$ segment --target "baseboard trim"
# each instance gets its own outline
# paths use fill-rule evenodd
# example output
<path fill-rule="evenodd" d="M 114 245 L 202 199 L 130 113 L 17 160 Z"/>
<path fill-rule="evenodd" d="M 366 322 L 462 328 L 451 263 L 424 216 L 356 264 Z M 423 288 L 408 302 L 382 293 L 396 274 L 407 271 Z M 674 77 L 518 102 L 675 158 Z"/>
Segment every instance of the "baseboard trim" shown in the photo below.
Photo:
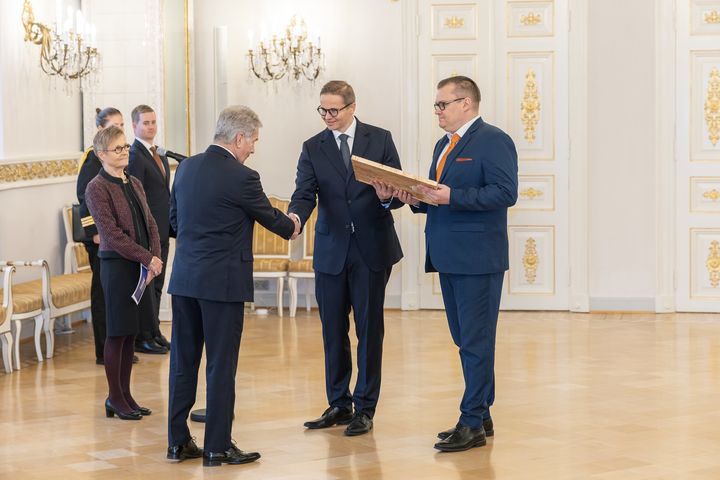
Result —
<path fill-rule="evenodd" d="M 655 313 L 656 302 L 654 297 L 590 297 L 589 302 L 589 306 L 590 312 L 648 312 Z"/>

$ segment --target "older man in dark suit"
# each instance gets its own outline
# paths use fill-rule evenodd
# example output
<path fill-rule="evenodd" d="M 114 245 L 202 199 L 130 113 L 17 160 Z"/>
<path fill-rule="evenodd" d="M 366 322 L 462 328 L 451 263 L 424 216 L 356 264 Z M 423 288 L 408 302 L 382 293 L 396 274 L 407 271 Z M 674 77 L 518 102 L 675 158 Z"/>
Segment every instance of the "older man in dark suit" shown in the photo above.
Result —
<path fill-rule="evenodd" d="M 414 213 L 427 213 L 426 232 L 426 272 L 439 272 L 441 288 L 451 335 L 459 351 L 465 382 L 465 392 L 460 405 L 461 415 L 455 427 L 439 433 L 435 448 L 442 451 L 461 451 L 486 444 L 486 437 L 495 434 L 490 411 L 495 395 L 494 367 L 496 330 L 504 273 L 508 268 L 507 209 L 517 201 L 518 175 L 517 153 L 512 139 L 500 129 L 484 122 L 479 114 L 480 92 L 473 79 L 457 75 L 439 82 L 434 106 L 440 127 L 447 132 L 435 145 L 429 177 L 439 182 L 438 190 L 422 189 L 438 206 L 420 203 L 406 192 L 395 192 L 401 200 L 412 205 Z"/>
<path fill-rule="evenodd" d="M 130 112 L 135 139 L 130 149 L 128 169 L 129 173 L 140 180 L 146 193 L 148 205 L 157 224 L 161 243 L 161 257 L 163 264 L 167 263 L 169 248 L 170 227 L 169 222 L 170 171 L 167 157 L 159 155 L 154 140 L 157 133 L 157 121 L 155 111 L 147 105 L 139 105 Z M 144 353 L 166 353 L 170 347 L 170 343 L 162 334 L 159 328 L 159 311 L 165 276 L 165 269 L 154 281 L 152 291 L 155 296 L 155 316 L 142 319 L 141 330 L 135 345 L 136 351 Z"/>
<path fill-rule="evenodd" d="M 253 259 L 252 246 L 253 228 L 256 221 L 269 230 L 286 239 L 299 233 L 300 225 L 272 206 L 263 191 L 258 173 L 243 164 L 252 153 L 262 123 L 252 110 L 243 106 L 231 106 L 222 111 L 218 120 L 213 143 L 205 152 L 185 159 L 177 170 L 171 195 L 170 221 L 177 234 L 177 246 L 169 288 L 172 298 L 173 313 L 169 400 L 169 439 L 168 458 L 178 460 L 203 456 L 204 466 L 247 463 L 259 459 L 260 453 L 240 451 L 231 440 L 231 433 L 235 395 L 235 376 L 243 324 L 244 302 L 253 302 Z M 187 417 L 195 401 L 199 366 L 204 344 L 206 349 L 207 407 L 203 454 L 195 445 L 187 425 Z"/>
<path fill-rule="evenodd" d="M 392 197 L 392 189 L 378 185 L 375 189 L 355 179 L 350 160 L 351 153 L 394 168 L 400 168 L 399 157 L 389 131 L 363 123 L 355 118 L 355 95 L 351 86 L 343 81 L 330 81 L 321 89 L 319 112 L 327 128 L 304 143 L 297 168 L 296 187 L 288 210 L 304 225 L 317 203 L 318 207 L 313 260 L 316 283 L 316 293 L 322 325 L 325 354 L 326 390 L 329 406 L 320 418 L 304 423 L 308 429 L 328 428 L 337 425 L 348 425 L 344 433 L 349 436 L 364 434 L 371 430 L 380 392 L 385 290 L 393 265 L 403 257 L 390 209 L 401 207 L 402 203 Z M 349 312 L 352 307 L 358 343 L 357 359 L 358 369 L 357 381 L 352 395 L 349 387 L 352 370 L 352 360 L 349 337 Z"/>

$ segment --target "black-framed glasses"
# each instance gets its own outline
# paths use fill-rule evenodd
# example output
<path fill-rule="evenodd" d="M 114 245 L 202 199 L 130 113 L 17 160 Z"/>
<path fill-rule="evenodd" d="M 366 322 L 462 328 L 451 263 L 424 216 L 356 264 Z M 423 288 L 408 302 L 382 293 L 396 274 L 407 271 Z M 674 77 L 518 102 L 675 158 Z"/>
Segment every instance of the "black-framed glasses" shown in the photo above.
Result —
<path fill-rule="evenodd" d="M 433 106 L 435 111 L 438 112 L 444 111 L 449 104 L 460 101 L 461 101 L 468 97 L 460 97 L 462 98 L 457 98 L 453 100 L 445 102 L 443 101 L 434 103 Z"/>
<path fill-rule="evenodd" d="M 132 145 L 128 144 L 124 144 L 126 145 L 120 145 L 116 147 L 114 149 L 104 150 L 101 151 L 105 152 L 114 152 L 117 154 L 121 154 L 124 150 L 129 151 Z"/>
<path fill-rule="evenodd" d="M 339 112 L 345 109 L 354 103 L 355 102 L 352 102 L 347 104 L 343 107 L 339 109 L 335 108 L 326 109 L 321 106 L 318 106 L 316 110 L 322 118 L 323 117 L 324 117 L 329 113 L 332 118 L 333 116 L 333 118 L 338 116 Z"/>

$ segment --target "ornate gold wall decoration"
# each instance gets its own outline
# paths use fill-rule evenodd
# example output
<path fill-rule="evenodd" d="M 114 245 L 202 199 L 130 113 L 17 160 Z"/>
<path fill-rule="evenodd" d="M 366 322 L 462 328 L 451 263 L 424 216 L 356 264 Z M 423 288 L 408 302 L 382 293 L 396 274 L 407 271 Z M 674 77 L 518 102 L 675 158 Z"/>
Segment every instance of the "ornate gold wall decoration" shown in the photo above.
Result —
<path fill-rule="evenodd" d="M 537 25 L 541 23 L 542 23 L 542 18 L 540 14 L 530 13 L 527 15 L 522 15 L 520 19 L 520 23 L 527 26 Z"/>
<path fill-rule="evenodd" d="M 717 189 L 713 189 L 703 193 L 703 197 L 707 199 L 709 199 L 714 202 L 720 199 L 720 193 Z"/>
<path fill-rule="evenodd" d="M 458 29 L 463 27 L 464 25 L 464 18 L 453 16 L 454 17 L 445 18 L 444 25 L 447 28 L 454 29 Z"/>
<path fill-rule="evenodd" d="M 706 261 L 706 265 L 709 275 L 710 283 L 713 288 L 717 288 L 720 284 L 720 242 L 713 240 L 710 245 L 708 257 Z"/>
<path fill-rule="evenodd" d="M 69 176 L 76 176 L 78 168 L 78 159 L 67 159 L 65 160 L 56 160 L 35 162 L 19 163 L 0 165 L 0 183 L 7 183 L 30 180 Z"/>
<path fill-rule="evenodd" d="M 524 127 L 525 134 L 524 137 L 529 143 L 533 143 L 536 138 L 536 128 L 539 121 L 540 102 L 536 79 L 536 74 L 532 68 L 528 70 L 525 78 L 525 82 L 523 98 L 521 105 L 521 121 Z"/>
<path fill-rule="evenodd" d="M 709 138 L 713 146 L 716 146 L 720 138 L 720 72 L 716 66 L 710 73 L 708 84 L 706 99 L 704 106 L 705 119 Z"/>
<path fill-rule="evenodd" d="M 707 14 L 707 11 L 704 15 L 704 22 L 708 24 L 720 24 L 720 14 L 717 10 L 713 10 Z"/>
<path fill-rule="evenodd" d="M 539 258 L 537 252 L 535 239 L 530 236 L 525 243 L 525 252 L 522 260 L 525 271 L 525 276 L 528 283 L 535 283 L 536 280 L 537 270 L 539 263 Z"/>
<path fill-rule="evenodd" d="M 533 200 L 536 198 L 542 197 L 545 193 L 541 190 L 535 189 L 534 187 L 530 187 L 525 189 L 520 192 L 520 196 L 528 199 Z"/>

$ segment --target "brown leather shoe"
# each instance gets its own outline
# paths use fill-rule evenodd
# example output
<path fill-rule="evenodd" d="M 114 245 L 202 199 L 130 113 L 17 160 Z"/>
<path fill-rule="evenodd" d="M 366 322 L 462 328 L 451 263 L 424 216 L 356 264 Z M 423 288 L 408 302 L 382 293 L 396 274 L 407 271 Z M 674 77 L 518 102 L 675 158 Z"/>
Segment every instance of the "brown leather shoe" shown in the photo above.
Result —
<path fill-rule="evenodd" d="M 444 452 L 455 452 L 468 450 L 472 448 L 486 445 L 486 436 L 483 428 L 473 429 L 464 425 L 458 424 L 455 429 L 455 432 L 445 439 L 438 442 L 433 447 Z"/>
<path fill-rule="evenodd" d="M 350 423 L 353 418 L 352 410 L 338 407 L 331 407 L 326 409 L 322 416 L 314 420 L 305 422 L 304 426 L 309 429 L 319 429 L 331 427 L 337 425 L 346 425 Z"/>
<path fill-rule="evenodd" d="M 483 421 L 483 428 L 485 432 L 485 436 L 488 437 L 494 436 L 494 428 L 492 419 L 488 419 Z M 444 431 L 437 434 L 438 438 L 442 440 L 446 439 L 455 432 L 455 427 Z"/>
<path fill-rule="evenodd" d="M 182 461 L 188 459 L 200 458 L 203 454 L 202 449 L 198 448 L 193 438 L 192 438 L 183 445 L 176 445 L 168 447 L 167 452 L 167 459 Z"/>

